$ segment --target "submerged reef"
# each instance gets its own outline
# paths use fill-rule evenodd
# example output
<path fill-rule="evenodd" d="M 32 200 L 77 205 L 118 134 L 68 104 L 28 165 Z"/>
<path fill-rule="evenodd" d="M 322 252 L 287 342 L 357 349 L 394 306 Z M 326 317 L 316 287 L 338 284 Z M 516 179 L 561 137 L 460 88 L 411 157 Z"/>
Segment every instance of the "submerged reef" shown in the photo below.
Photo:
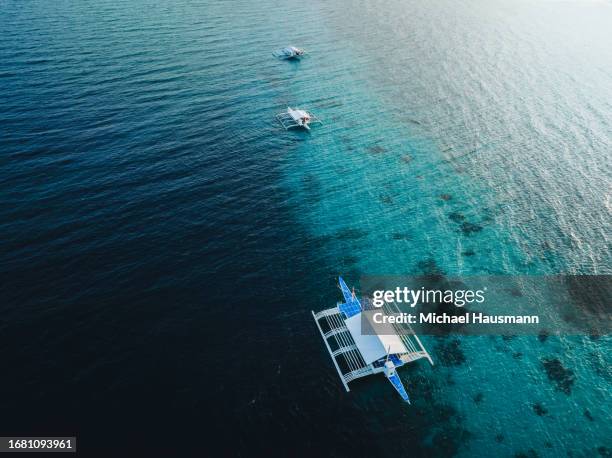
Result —
<path fill-rule="evenodd" d="M 583 330 L 589 334 L 592 339 L 609 333 L 612 326 L 609 317 L 610 308 L 609 299 L 612 295 L 612 283 L 609 276 L 603 275 L 585 275 L 581 276 L 569 276 L 563 277 L 563 282 L 569 293 L 572 305 L 563 316 L 564 320 Z"/>
<path fill-rule="evenodd" d="M 446 366 L 458 366 L 464 364 L 466 360 L 465 354 L 461 348 L 459 339 L 452 339 L 449 341 L 442 341 L 434 348 L 441 365 Z"/>
<path fill-rule="evenodd" d="M 472 437 L 472 433 L 460 426 L 451 426 L 450 428 L 439 430 L 433 437 L 432 442 L 436 444 L 435 451 L 436 451 L 435 455 L 431 454 L 430 456 L 446 456 L 450 457 L 455 456 L 463 444 L 463 443 L 467 441 Z"/>
<path fill-rule="evenodd" d="M 465 220 L 465 216 L 462 214 L 458 212 L 453 212 L 449 214 L 449 219 L 450 219 L 455 222 L 460 222 L 464 220 Z"/>
<path fill-rule="evenodd" d="M 483 226 L 466 220 L 466 218 L 464 214 L 454 211 L 456 212 L 451 212 L 448 216 L 450 220 L 460 225 L 459 227 L 462 233 L 469 236 L 474 233 L 477 233 L 483 230 Z"/>
<path fill-rule="evenodd" d="M 357 228 L 347 228 L 339 230 L 335 235 L 335 238 L 339 240 L 356 240 L 361 239 L 367 236 L 368 232 L 362 230 Z"/>
<path fill-rule="evenodd" d="M 436 277 L 436 276 L 443 277 L 446 273 L 441 269 L 439 267 L 433 258 L 428 259 L 419 261 L 417 264 L 417 271 L 424 275 L 430 275 Z"/>
<path fill-rule="evenodd" d="M 410 380 L 413 387 L 413 391 L 418 394 L 419 399 L 422 399 L 430 403 L 434 398 L 435 382 L 431 378 L 424 375 L 420 373 L 416 373 L 418 374 L 411 375 Z"/>
<path fill-rule="evenodd" d="M 532 405 L 534 412 L 539 416 L 543 416 L 547 414 L 548 414 L 548 410 L 540 403 L 536 403 Z"/>
<path fill-rule="evenodd" d="M 508 287 L 510 288 L 506 288 L 503 290 L 507 292 L 513 297 L 521 297 L 523 296 L 523 292 L 517 287 Z"/>
<path fill-rule="evenodd" d="M 545 330 L 541 330 L 538 335 L 538 338 L 540 342 L 544 343 L 548 339 L 549 335 L 547 331 Z"/>
<path fill-rule="evenodd" d="M 379 199 L 382 203 L 387 204 L 392 204 L 393 202 L 393 200 L 391 196 L 383 194 L 379 194 Z"/>
<path fill-rule="evenodd" d="M 407 424 L 411 433 L 417 437 L 421 437 L 421 441 L 411 442 L 410 456 L 423 456 L 450 457 L 456 456 L 461 449 L 465 447 L 472 436 L 471 432 L 467 430 L 463 424 L 464 420 L 455 407 L 436 399 L 435 393 L 439 393 L 439 383 L 445 383 L 433 379 L 421 373 L 415 372 L 410 378 L 415 401 L 411 409 L 408 413 L 410 420 Z M 396 456 L 408 456 L 404 451 Z"/>
<path fill-rule="evenodd" d="M 449 279 L 444 271 L 439 268 L 434 259 L 430 258 L 418 262 L 417 267 L 417 271 L 422 275 L 421 284 L 424 288 L 431 290 L 449 291 L 468 290 L 467 286 L 460 281 Z M 428 303 L 429 307 L 428 311 L 439 314 L 444 314 L 457 317 L 467 315 L 470 311 L 466 305 L 456 306 L 452 300 L 437 299 Z M 446 335 L 452 333 L 465 326 L 467 324 L 459 322 L 443 326 L 438 326 L 434 323 L 422 323 L 424 332 L 433 335 Z"/>
<path fill-rule="evenodd" d="M 465 221 L 460 226 L 462 232 L 466 235 L 471 235 L 472 233 L 476 233 L 482 231 L 483 227 L 477 224 Z"/>
<path fill-rule="evenodd" d="M 603 457 L 612 457 L 612 451 L 608 448 L 604 446 L 599 446 L 597 449 L 598 454 Z"/>
<path fill-rule="evenodd" d="M 368 147 L 367 146 L 367 150 L 370 154 L 377 155 L 383 153 L 387 151 L 383 146 L 376 144 Z"/>
<path fill-rule="evenodd" d="M 396 232 L 392 234 L 393 241 L 394 240 L 411 240 L 412 238 L 409 234 L 405 233 L 400 233 Z"/>
<path fill-rule="evenodd" d="M 548 377 L 551 381 L 555 383 L 557 392 L 558 390 L 568 395 L 571 393 L 572 386 L 575 381 L 575 376 L 573 371 L 564 367 L 558 358 L 549 357 L 542 360 L 542 363 Z"/>
<path fill-rule="evenodd" d="M 530 449 L 525 452 L 518 452 L 513 456 L 516 458 L 536 458 L 539 456 L 537 452 L 535 450 L 531 449 Z"/>

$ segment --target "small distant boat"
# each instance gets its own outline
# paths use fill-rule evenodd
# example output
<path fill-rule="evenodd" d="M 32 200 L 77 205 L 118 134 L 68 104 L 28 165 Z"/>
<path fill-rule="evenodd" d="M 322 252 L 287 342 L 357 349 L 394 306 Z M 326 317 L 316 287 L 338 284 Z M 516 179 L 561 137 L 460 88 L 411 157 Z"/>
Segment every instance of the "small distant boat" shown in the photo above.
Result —
<path fill-rule="evenodd" d="M 347 392 L 349 391 L 348 383 L 356 379 L 378 373 L 382 373 L 405 402 L 410 403 L 409 395 L 396 370 L 397 368 L 422 358 L 427 359 L 433 366 L 433 361 L 419 339 L 408 325 L 404 326 L 393 325 L 379 334 L 370 334 L 362 332 L 362 324 L 369 322 L 372 326 L 372 309 L 363 306 L 341 277 L 338 278 L 339 284 L 345 302 L 339 302 L 335 307 L 312 314 L 336 369 Z"/>
<path fill-rule="evenodd" d="M 302 109 L 287 107 L 287 111 L 277 114 L 276 117 L 285 129 L 298 128 L 302 128 L 310 130 L 309 124 L 314 123 L 322 124 L 322 122 L 314 115 Z"/>
<path fill-rule="evenodd" d="M 305 50 L 292 46 L 287 46 L 287 47 L 277 50 L 272 53 L 274 57 L 282 60 L 299 59 L 306 54 Z"/>

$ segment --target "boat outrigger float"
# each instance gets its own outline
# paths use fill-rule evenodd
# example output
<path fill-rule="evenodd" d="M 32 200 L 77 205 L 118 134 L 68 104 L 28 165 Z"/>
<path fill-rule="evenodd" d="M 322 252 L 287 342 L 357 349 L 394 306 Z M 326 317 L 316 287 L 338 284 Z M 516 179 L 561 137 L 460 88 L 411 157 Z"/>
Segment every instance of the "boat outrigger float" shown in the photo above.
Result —
<path fill-rule="evenodd" d="M 287 130 L 292 128 L 301 127 L 310 130 L 309 124 L 314 123 L 322 124 L 322 122 L 314 115 L 304 110 L 288 107 L 286 111 L 275 115 L 283 127 Z"/>
<path fill-rule="evenodd" d="M 320 311 L 312 314 L 341 380 L 347 392 L 349 391 L 348 383 L 358 378 L 382 372 L 405 402 L 410 403 L 409 396 L 396 370 L 400 366 L 425 357 L 433 366 L 433 361 L 419 339 L 408 325 L 390 325 L 384 335 L 374 333 L 367 335 L 362 333 L 362 320 L 371 320 L 373 310 L 363 307 L 353 291 L 349 289 L 343 279 L 339 276 L 339 285 L 344 297 L 344 303 L 338 303 L 336 307 Z"/>

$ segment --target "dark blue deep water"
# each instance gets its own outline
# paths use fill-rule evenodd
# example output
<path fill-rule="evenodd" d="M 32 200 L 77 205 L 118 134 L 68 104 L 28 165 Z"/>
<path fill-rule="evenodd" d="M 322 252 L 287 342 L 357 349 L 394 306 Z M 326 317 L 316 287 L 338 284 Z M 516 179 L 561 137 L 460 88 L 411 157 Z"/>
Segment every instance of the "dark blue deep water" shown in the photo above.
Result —
<path fill-rule="evenodd" d="M 559 456 L 591 457 L 612 455 L 610 338 L 423 338 L 437 365 L 414 364 L 400 373 L 415 402 L 408 409 L 379 377 L 361 381 L 347 395 L 337 377 L 309 312 L 332 306 L 339 298 L 334 279 L 341 273 L 352 284 L 363 274 L 612 274 L 612 5 L 605 1 L 448 0 L 371 2 L 367 1 L 88 1 L 0 0 L 0 435 L 76 435 L 82 456 Z M 325 120 L 310 133 L 284 132 L 273 117 L 288 105 L 309 108 Z M 270 52 L 288 43 L 306 47 L 311 54 L 300 63 L 275 61 Z"/>

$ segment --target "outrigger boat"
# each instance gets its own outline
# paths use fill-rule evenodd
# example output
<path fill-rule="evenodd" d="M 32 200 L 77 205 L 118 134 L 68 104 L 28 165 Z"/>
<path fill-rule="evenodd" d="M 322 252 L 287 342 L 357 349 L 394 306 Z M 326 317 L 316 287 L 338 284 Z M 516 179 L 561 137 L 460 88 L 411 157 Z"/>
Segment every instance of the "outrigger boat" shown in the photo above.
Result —
<path fill-rule="evenodd" d="M 363 306 L 353 291 L 349 289 L 343 279 L 339 276 L 339 285 L 345 300 L 335 307 L 312 314 L 326 346 L 346 391 L 350 391 L 348 383 L 358 378 L 382 372 L 405 402 L 410 403 L 409 395 L 395 369 L 418 359 L 425 358 L 433 365 L 433 361 L 419 339 L 408 325 L 390 325 L 384 335 L 373 333 L 369 335 L 362 333 L 362 320 L 367 320 L 371 323 L 374 310 Z"/>
<path fill-rule="evenodd" d="M 309 124 L 316 123 L 322 124 L 322 122 L 314 115 L 304 110 L 288 107 L 287 111 L 277 114 L 276 117 L 284 128 L 288 130 L 288 129 L 300 127 L 310 130 Z"/>
<path fill-rule="evenodd" d="M 299 59 L 306 54 L 305 50 L 292 46 L 288 46 L 277 50 L 272 53 L 274 57 L 284 60 Z"/>

